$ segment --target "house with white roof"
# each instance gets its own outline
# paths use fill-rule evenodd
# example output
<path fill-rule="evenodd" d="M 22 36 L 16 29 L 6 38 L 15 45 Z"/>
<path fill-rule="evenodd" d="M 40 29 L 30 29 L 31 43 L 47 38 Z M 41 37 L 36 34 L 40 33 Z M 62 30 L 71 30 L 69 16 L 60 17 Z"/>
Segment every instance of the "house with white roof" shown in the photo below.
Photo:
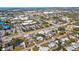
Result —
<path fill-rule="evenodd" d="M 48 51 L 49 49 L 49 47 L 41 47 L 40 46 L 39 51 Z"/>
<path fill-rule="evenodd" d="M 64 38 L 59 39 L 63 42 L 67 40 L 70 40 L 66 37 Z"/>
<path fill-rule="evenodd" d="M 48 44 L 49 48 L 56 48 L 57 46 L 58 45 L 54 42 L 52 42 Z"/>
<path fill-rule="evenodd" d="M 39 40 L 43 40 L 43 37 L 40 36 L 35 39 Z"/>
<path fill-rule="evenodd" d="M 75 48 L 71 46 L 67 46 L 69 47 L 65 47 L 67 51 L 71 51 L 75 50 Z"/>

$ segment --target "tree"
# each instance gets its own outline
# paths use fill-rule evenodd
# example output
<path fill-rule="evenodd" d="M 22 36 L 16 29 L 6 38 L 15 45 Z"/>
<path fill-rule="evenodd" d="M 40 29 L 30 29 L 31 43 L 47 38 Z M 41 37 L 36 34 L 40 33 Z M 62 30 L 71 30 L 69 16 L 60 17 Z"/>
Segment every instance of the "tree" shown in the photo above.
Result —
<path fill-rule="evenodd" d="M 65 28 L 63 27 L 59 27 L 58 30 L 61 31 L 65 31 Z"/>
<path fill-rule="evenodd" d="M 18 46 L 16 45 L 24 41 L 23 39 L 16 38 L 12 38 L 13 49 L 16 47 L 14 46 Z"/>
<path fill-rule="evenodd" d="M 52 18 L 56 20 L 60 18 L 56 16 L 54 16 L 54 17 Z"/>
<path fill-rule="evenodd" d="M 0 52 L 2 49 L 2 44 L 0 42 Z"/>
<path fill-rule="evenodd" d="M 40 36 L 45 37 L 45 35 L 43 34 L 38 34 L 35 36 Z"/>
<path fill-rule="evenodd" d="M 2 26 L 0 24 L 0 30 L 2 30 Z"/>

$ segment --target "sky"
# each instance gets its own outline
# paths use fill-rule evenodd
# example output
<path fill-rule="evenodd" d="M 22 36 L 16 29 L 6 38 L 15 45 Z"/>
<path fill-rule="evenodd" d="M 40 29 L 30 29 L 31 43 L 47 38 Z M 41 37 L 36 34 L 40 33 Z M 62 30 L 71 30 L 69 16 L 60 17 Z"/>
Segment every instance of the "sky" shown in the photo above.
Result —
<path fill-rule="evenodd" d="M 76 7 L 74 6 L 78 7 L 79 5 L 79 1 L 77 0 L 0 0 L 0 7 Z"/>

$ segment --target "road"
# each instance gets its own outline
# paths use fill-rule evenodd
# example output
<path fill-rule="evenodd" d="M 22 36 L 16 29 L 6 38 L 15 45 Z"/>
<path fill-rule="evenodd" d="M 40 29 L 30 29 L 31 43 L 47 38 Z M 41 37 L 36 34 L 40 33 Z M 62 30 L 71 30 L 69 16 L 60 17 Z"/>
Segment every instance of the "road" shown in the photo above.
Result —
<path fill-rule="evenodd" d="M 32 46 L 24 49 L 21 51 L 28 51 L 26 50 L 31 49 L 36 46 L 40 46 L 48 42 L 54 41 L 51 39 L 49 40 L 47 40 L 39 44 L 34 43 L 36 44 Z M 59 36 L 60 39 L 63 37 L 67 36 L 67 34 L 66 34 Z M 58 36 L 56 36 L 52 38 L 57 38 Z"/>
<path fill-rule="evenodd" d="M 54 28 L 54 26 L 50 26 L 50 27 L 45 28 L 32 31 L 24 33 L 27 34 L 29 34 L 38 33 L 38 32 L 43 30 L 50 29 Z M 20 37 L 24 35 L 21 33 L 18 35 L 9 36 L 10 38 L 15 37 Z M 39 45 L 42 45 L 43 44 L 49 42 L 47 41 L 51 41 L 53 40 L 49 40 L 45 41 L 39 44 Z M 35 44 L 34 46 L 27 48 L 23 49 L 24 52 L 25 50 L 33 48 L 35 45 L 38 45 L 38 44 Z M 69 24 L 71 23 L 65 23 L 66 24 L 62 24 L 57 27 L 65 26 Z M 58 37 L 61 38 L 64 36 L 66 36 L 66 34 Z M 70 22 L 72 23 L 70 24 L 76 23 L 74 22 Z M 56 29 L 56 26 L 55 27 Z"/>
<path fill-rule="evenodd" d="M 31 49 L 36 46 L 41 46 L 41 45 L 54 40 L 50 39 L 51 40 L 47 40 L 39 44 L 34 43 L 36 44 L 31 47 L 26 48 L 21 51 L 27 51 L 25 50 Z M 55 36 L 54 38 L 58 38 L 61 39 L 62 37 L 66 37 L 69 33 L 70 32 L 66 33 L 65 34 L 58 37 L 59 36 Z M 67 22 L 66 24 L 60 25 L 61 26 L 65 26 L 69 24 Z M 35 33 L 38 32 L 40 30 L 36 30 L 38 31 L 35 31 Z M 44 28 L 46 29 L 50 29 L 51 27 L 47 28 Z M 41 29 L 40 31 L 43 30 L 44 30 L 45 29 Z M 73 24 L 75 22 L 70 23 Z M 32 32 L 30 33 L 34 33 L 34 31 Z"/>
<path fill-rule="evenodd" d="M 38 33 L 38 32 L 43 30 L 50 29 L 54 28 L 54 26 L 49 26 L 51 27 L 41 28 L 43 29 L 38 29 L 33 31 L 27 32 L 24 34 L 29 34 Z M 21 34 L 13 36 L 14 37 L 19 37 L 23 36 L 22 32 Z M 57 27 L 65 26 L 69 23 L 65 23 L 67 24 L 60 25 Z"/>

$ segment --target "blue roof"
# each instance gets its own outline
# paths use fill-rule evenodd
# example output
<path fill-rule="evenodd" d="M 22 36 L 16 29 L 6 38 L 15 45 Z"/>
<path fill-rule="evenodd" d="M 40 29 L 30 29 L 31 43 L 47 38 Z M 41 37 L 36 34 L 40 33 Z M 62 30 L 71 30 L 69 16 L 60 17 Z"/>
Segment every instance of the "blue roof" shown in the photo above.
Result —
<path fill-rule="evenodd" d="M 3 25 L 4 23 L 5 22 L 0 22 L 0 25 Z"/>
<path fill-rule="evenodd" d="M 3 28 L 5 29 L 9 29 L 11 27 L 7 25 L 4 25 Z"/>

